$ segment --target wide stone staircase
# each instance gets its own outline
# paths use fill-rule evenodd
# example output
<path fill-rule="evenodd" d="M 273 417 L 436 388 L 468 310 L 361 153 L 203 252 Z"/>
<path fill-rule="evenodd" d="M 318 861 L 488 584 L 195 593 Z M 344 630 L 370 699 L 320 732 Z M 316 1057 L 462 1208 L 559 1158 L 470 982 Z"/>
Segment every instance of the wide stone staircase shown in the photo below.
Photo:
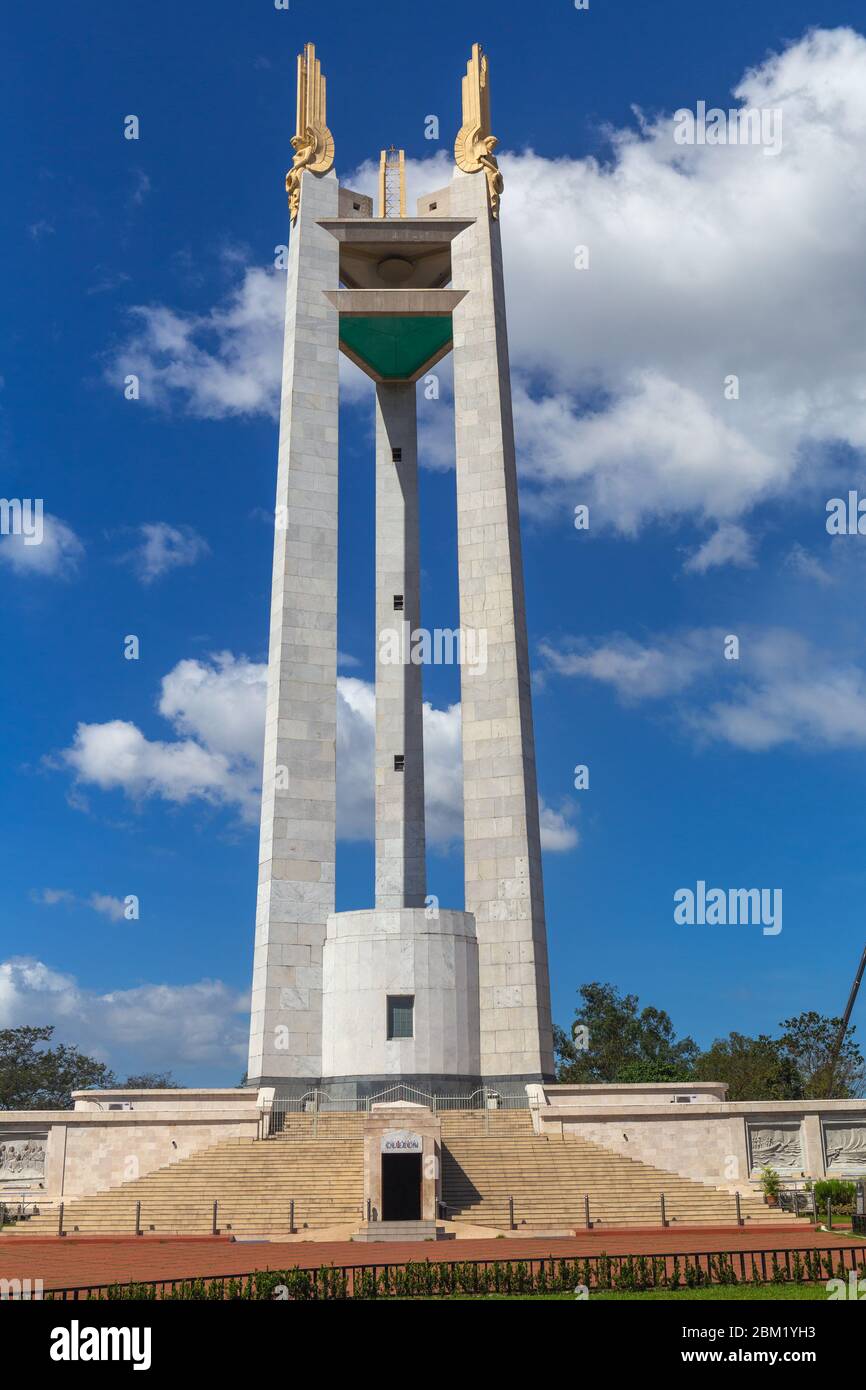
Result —
<path fill-rule="evenodd" d="M 363 1116 L 359 1115 L 286 1115 L 282 1132 L 268 1140 L 238 1139 L 226 1140 L 135 1180 L 87 1197 L 64 1202 L 64 1228 L 67 1233 L 134 1233 L 137 1201 L 141 1203 L 140 1224 L 143 1233 L 207 1234 L 213 1230 L 213 1203 L 217 1202 L 217 1228 L 220 1234 L 286 1236 L 290 1225 L 290 1203 L 294 1199 L 294 1226 L 298 1230 L 360 1224 L 363 1218 Z M 59 1215 L 54 1207 L 12 1228 L 21 1236 L 57 1233 Z"/>
<path fill-rule="evenodd" d="M 141 1231 L 146 1234 L 206 1234 L 213 1229 L 213 1203 L 217 1202 L 216 1227 L 223 1235 L 284 1237 L 290 1230 L 290 1203 L 294 1201 L 294 1229 L 300 1233 L 342 1226 L 357 1231 L 363 1222 L 363 1114 L 323 1113 L 279 1116 L 280 1131 L 266 1140 L 229 1139 L 139 1178 L 101 1193 L 64 1202 L 64 1230 L 68 1233 L 134 1233 L 139 1202 Z M 513 1198 L 515 1227 L 522 1230 L 563 1231 L 584 1227 L 586 1195 L 594 1228 L 661 1225 L 660 1197 L 663 1192 L 670 1226 L 734 1225 L 737 1213 L 733 1194 L 629 1158 L 581 1138 L 541 1138 L 533 1134 L 528 1110 L 442 1112 L 443 1195 L 449 1220 L 506 1231 L 509 1227 L 509 1198 Z M 741 1213 L 746 1225 L 791 1221 L 790 1216 L 767 1207 L 759 1197 L 742 1194 Z M 57 1233 L 58 1209 L 50 1208 L 11 1229 L 22 1236 Z"/>
<path fill-rule="evenodd" d="M 661 1193 L 665 1199 L 666 1218 L 671 1226 L 731 1225 L 736 1222 L 735 1195 L 621 1155 L 578 1137 L 541 1138 L 534 1135 L 529 1111 L 448 1112 L 442 1116 L 443 1162 L 443 1193 L 449 1219 L 456 1222 L 508 1229 L 509 1198 L 513 1198 L 515 1227 L 551 1231 L 585 1227 L 585 1197 L 589 1196 L 590 1220 L 595 1228 L 661 1225 Z M 741 1215 L 747 1225 L 791 1222 L 791 1216 L 766 1206 L 760 1196 L 741 1194 Z"/>

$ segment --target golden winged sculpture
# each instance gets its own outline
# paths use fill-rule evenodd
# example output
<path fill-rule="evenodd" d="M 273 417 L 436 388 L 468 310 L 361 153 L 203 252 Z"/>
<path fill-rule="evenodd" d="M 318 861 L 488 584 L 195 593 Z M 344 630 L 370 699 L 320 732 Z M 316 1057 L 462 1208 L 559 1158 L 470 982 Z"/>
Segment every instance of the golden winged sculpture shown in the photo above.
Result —
<path fill-rule="evenodd" d="M 466 75 L 462 80 L 463 123 L 455 141 L 455 161 L 460 169 L 469 174 L 483 169 L 487 182 L 489 206 L 493 218 L 497 220 L 504 181 L 493 152 L 499 140 L 491 134 L 489 71 L 487 58 L 479 44 L 474 44 Z"/>
<path fill-rule="evenodd" d="M 289 198 L 290 219 L 293 225 L 297 218 L 300 199 L 301 176 L 305 168 L 316 174 L 328 172 L 333 167 L 335 147 L 333 138 L 326 122 L 326 80 L 321 71 L 321 63 L 316 58 L 314 44 L 308 43 L 298 58 L 296 133 L 291 141 L 294 152 L 291 168 L 286 175 L 286 188 Z"/>

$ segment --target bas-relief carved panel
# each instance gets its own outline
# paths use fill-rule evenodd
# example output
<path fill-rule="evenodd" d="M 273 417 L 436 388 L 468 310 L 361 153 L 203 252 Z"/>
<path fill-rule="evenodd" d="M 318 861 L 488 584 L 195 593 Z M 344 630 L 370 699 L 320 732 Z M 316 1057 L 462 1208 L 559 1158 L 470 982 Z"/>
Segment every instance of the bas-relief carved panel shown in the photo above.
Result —
<path fill-rule="evenodd" d="M 752 1169 L 768 1167 L 778 1170 L 790 1170 L 803 1171 L 804 1167 L 801 1127 L 799 1123 L 781 1124 L 749 1124 L 749 1141 Z"/>
<path fill-rule="evenodd" d="M 13 1180 L 39 1179 L 44 1176 L 47 1138 L 17 1138 L 0 1140 L 0 1182 Z"/>
<path fill-rule="evenodd" d="M 866 1172 L 866 1122 L 825 1122 L 823 1128 L 826 1159 L 828 1170 L 835 1168 Z"/>

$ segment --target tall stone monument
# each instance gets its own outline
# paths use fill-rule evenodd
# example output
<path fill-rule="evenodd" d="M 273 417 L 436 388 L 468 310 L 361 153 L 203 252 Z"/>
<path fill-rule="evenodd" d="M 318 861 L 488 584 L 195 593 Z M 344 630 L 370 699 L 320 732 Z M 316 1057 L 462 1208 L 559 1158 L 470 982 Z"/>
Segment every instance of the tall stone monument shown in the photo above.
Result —
<path fill-rule="evenodd" d="M 323 1085 L 333 1095 L 372 1095 L 400 1080 L 436 1094 L 467 1095 L 483 1083 L 514 1086 L 553 1077 L 553 1059 L 538 808 L 499 218 L 503 182 L 493 150 L 488 59 L 475 44 L 462 85 L 463 120 L 455 144 L 455 174 L 448 187 L 420 197 L 415 217 L 406 217 L 403 151 L 382 151 L 377 216 L 370 199 L 338 184 L 326 114 L 326 83 L 312 44 L 298 58 L 297 126 L 287 184 L 291 223 L 282 391 L 249 1080 L 291 1094 Z M 416 382 L 453 351 L 460 632 L 483 645 L 485 660 L 461 663 L 465 908 L 446 911 L 426 896 L 422 664 L 383 659 L 381 639 L 386 632 L 414 633 L 421 627 Z M 375 906 L 335 912 L 337 643 L 338 361 L 342 351 L 374 381 L 376 394 L 375 541 L 377 651 L 375 755 Z"/>

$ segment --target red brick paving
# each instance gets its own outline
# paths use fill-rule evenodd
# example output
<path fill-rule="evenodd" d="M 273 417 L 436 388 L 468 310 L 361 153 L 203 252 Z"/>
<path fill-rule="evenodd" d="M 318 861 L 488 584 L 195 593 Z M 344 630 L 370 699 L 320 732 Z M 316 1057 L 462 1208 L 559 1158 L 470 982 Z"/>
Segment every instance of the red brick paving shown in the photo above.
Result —
<path fill-rule="evenodd" d="M 0 1278 L 41 1279 L 45 1289 L 101 1284 L 191 1278 L 200 1276 L 243 1274 L 257 1270 L 280 1270 L 294 1266 L 313 1269 L 323 1265 L 351 1266 L 406 1262 L 412 1260 L 526 1260 L 554 1257 L 576 1258 L 586 1255 L 720 1253 L 842 1247 L 859 1244 L 851 1235 L 822 1233 L 809 1226 L 753 1229 L 616 1230 L 583 1232 L 573 1237 L 528 1237 L 452 1240 L 430 1243 L 280 1242 L 234 1242 L 227 1238 L 127 1237 L 0 1237 Z"/>

